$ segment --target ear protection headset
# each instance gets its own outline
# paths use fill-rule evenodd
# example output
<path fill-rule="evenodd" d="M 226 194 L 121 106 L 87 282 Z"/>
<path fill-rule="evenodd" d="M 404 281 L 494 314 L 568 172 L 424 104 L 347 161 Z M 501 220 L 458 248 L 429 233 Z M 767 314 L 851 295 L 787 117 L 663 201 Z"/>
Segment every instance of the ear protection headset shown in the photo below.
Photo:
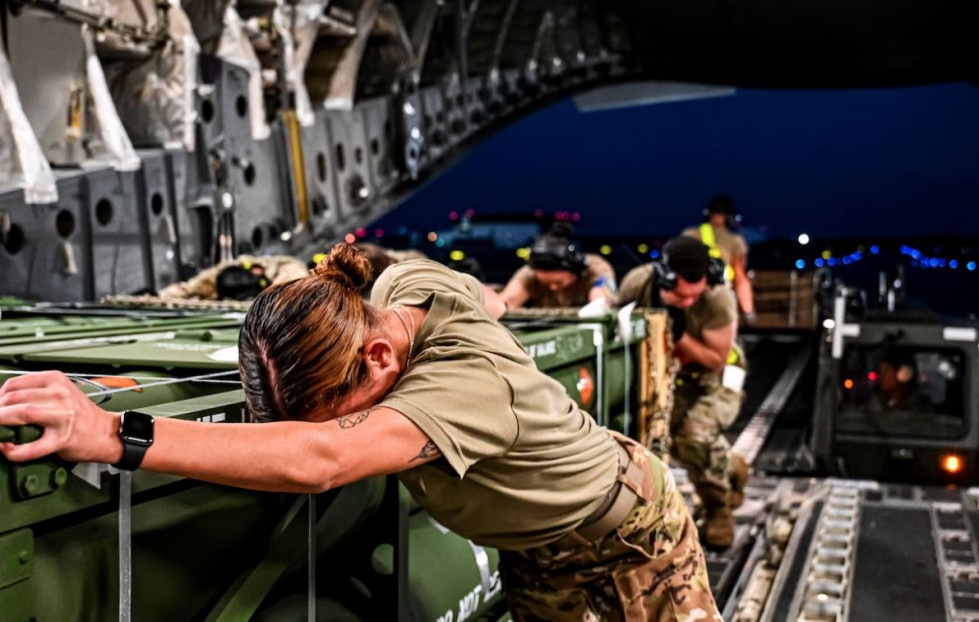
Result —
<path fill-rule="evenodd" d="M 257 266 L 247 267 L 240 265 L 233 265 L 225 268 L 217 274 L 215 286 L 218 299 L 248 300 L 254 298 L 266 288 L 270 283 L 263 270 Z"/>
<path fill-rule="evenodd" d="M 668 256 L 664 254 L 662 259 L 651 262 L 652 269 L 646 290 L 649 292 L 649 305 L 656 306 L 661 305 L 660 291 L 672 291 L 676 289 L 680 277 L 669 265 Z M 709 257 L 706 276 L 708 286 L 713 287 L 725 283 L 726 264 L 720 258 Z"/>
<path fill-rule="evenodd" d="M 742 217 L 738 212 L 734 204 L 733 199 L 726 195 L 715 196 L 702 211 L 703 221 L 706 222 L 710 220 L 711 213 L 723 213 L 725 216 L 725 223 L 728 229 L 735 231 L 740 227 L 742 221 Z"/>
<path fill-rule="evenodd" d="M 532 269 L 547 270 L 566 270 L 577 273 L 583 272 L 586 267 L 585 256 L 576 243 L 568 239 L 545 234 L 535 239 L 530 250 L 529 263 Z"/>
<path fill-rule="evenodd" d="M 658 289 L 669 291 L 676 289 L 679 277 L 676 273 L 669 265 L 667 256 L 663 254 L 663 259 L 652 262 L 654 282 Z M 708 286 L 712 287 L 718 285 L 725 283 L 725 276 L 726 264 L 719 258 L 709 257 L 706 276 Z"/>

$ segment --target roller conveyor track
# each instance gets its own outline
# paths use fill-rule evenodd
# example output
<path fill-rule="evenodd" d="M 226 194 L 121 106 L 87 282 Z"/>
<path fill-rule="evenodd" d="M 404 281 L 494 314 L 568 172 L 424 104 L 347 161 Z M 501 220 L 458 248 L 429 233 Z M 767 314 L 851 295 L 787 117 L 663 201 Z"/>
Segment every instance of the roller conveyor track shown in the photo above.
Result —
<path fill-rule="evenodd" d="M 732 446 L 733 451 L 742 456 L 748 464 L 753 464 L 768 438 L 776 419 L 790 399 L 803 374 L 811 355 L 811 347 L 806 343 L 792 354 L 785 369 L 762 403 L 741 432 Z"/>
<path fill-rule="evenodd" d="M 749 341 L 747 357 L 751 369 L 746 389 L 748 396 L 741 415 L 732 428 L 737 435 L 731 447 L 749 463 L 753 463 L 766 443 L 778 417 L 795 393 L 811 359 L 812 345 L 809 341 L 792 336 L 767 336 Z M 769 547 L 767 534 L 779 497 L 784 495 L 777 478 L 752 476 L 746 488 L 744 505 L 735 510 L 735 543 L 727 550 L 705 550 L 706 558 L 712 589 L 726 620 L 738 609 L 740 600 L 745 596 L 754 571 L 764 563 Z M 691 498 L 694 490 L 686 481 L 686 474 L 679 469 L 674 472 Z"/>

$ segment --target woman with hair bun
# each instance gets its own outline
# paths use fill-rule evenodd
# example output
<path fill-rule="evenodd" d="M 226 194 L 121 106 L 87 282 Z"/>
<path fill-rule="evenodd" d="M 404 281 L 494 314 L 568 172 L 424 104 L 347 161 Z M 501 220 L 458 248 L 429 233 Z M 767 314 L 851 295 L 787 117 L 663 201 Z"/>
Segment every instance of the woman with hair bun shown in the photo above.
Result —
<path fill-rule="evenodd" d="M 500 573 L 514 620 L 720 620 L 709 588 L 705 564 L 694 524 L 667 468 L 637 443 L 601 428 L 569 398 L 560 384 L 538 370 L 517 340 L 496 319 L 503 311 L 498 297 L 473 279 L 425 259 L 391 265 L 378 279 L 367 302 L 357 293 L 371 275 L 367 259 L 347 245 L 339 245 L 305 278 L 268 288 L 257 297 L 244 322 L 239 340 L 239 364 L 250 413 L 265 424 L 210 425 L 171 419 L 149 422 L 153 443 L 136 457 L 121 437 L 128 423 L 94 405 L 59 373 L 45 373 L 11 379 L 0 390 L 0 425 L 40 424 L 46 429 L 40 440 L 24 445 L 0 444 L 0 450 L 10 461 L 30 460 L 55 451 L 69 460 L 117 463 L 209 481 L 259 490 L 316 493 L 367 477 L 394 473 L 435 520 L 476 543 L 501 549 Z"/>

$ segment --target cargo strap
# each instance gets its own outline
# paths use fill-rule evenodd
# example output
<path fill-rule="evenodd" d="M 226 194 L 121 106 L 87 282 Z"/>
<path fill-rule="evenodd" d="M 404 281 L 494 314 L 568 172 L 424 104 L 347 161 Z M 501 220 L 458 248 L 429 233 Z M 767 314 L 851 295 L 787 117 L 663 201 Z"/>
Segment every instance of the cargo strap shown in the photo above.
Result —
<path fill-rule="evenodd" d="M 722 253 L 717 244 L 714 230 L 710 223 L 702 223 L 699 229 L 701 240 L 709 249 L 709 255 L 714 258 L 723 259 Z M 734 271 L 731 265 L 725 265 L 725 280 L 731 283 L 734 279 Z"/>
<path fill-rule="evenodd" d="M 131 513 L 132 471 L 122 470 L 119 474 L 119 520 L 118 524 L 119 578 L 119 622 L 131 622 L 132 616 L 132 557 L 131 552 L 132 532 Z"/>
<path fill-rule="evenodd" d="M 647 472 L 632 460 L 632 456 L 627 448 L 617 442 L 619 457 L 619 475 L 602 504 L 590 515 L 582 523 L 576 530 L 577 534 L 589 541 L 597 540 L 620 525 L 638 501 Z"/>
<path fill-rule="evenodd" d="M 317 544 L 316 532 L 317 524 L 316 494 L 307 494 L 307 509 L 308 513 L 307 532 L 307 622 L 316 622 L 317 611 L 316 592 L 316 566 Z"/>

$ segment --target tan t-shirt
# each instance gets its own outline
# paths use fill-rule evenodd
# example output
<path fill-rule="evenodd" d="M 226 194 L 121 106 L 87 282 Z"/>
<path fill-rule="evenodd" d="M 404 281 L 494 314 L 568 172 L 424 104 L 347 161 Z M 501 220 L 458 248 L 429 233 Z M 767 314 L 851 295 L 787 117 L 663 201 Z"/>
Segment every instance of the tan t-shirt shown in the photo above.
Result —
<path fill-rule="evenodd" d="M 726 265 L 731 266 L 734 259 L 739 258 L 746 258 L 748 251 L 748 246 L 744 239 L 741 235 L 729 231 L 725 226 L 719 229 L 714 229 L 716 244 Z M 698 239 L 702 239 L 699 227 L 691 227 L 683 231 L 684 236 L 692 237 Z"/>
<path fill-rule="evenodd" d="M 704 294 L 686 311 L 686 323 L 685 332 L 699 340 L 703 341 L 703 330 L 719 329 L 737 321 L 737 303 L 733 291 L 725 285 L 718 285 L 705 290 Z M 706 372 L 700 364 L 694 363 L 685 366 L 683 371 L 702 372 L 701 384 L 707 384 L 716 383 L 721 377 L 723 369 Z M 738 364 L 744 366 L 743 357 L 739 357 Z"/>
<path fill-rule="evenodd" d="M 588 303 L 591 290 L 601 282 L 601 287 L 606 289 L 610 297 L 614 295 L 616 288 L 614 270 L 610 264 L 598 255 L 589 254 L 585 255 L 586 267 L 584 273 L 568 288 L 555 292 L 540 284 L 534 277 L 533 271 L 528 264 L 523 266 L 511 278 L 521 283 L 531 296 L 528 306 L 542 308 L 569 307 L 583 306 Z"/>
<path fill-rule="evenodd" d="M 704 330 L 718 329 L 737 321 L 737 303 L 733 292 L 723 284 L 705 289 L 703 294 L 685 313 L 685 332 L 702 342 Z M 657 306 L 662 304 L 651 294 L 652 264 L 643 264 L 629 271 L 623 280 L 617 299 L 617 305 L 622 306 L 634 301 L 641 307 Z M 687 366 L 686 371 L 703 371 L 697 363 Z M 719 371 L 711 375 L 717 377 L 721 376 Z M 743 357 L 738 360 L 743 364 Z"/>
<path fill-rule="evenodd" d="M 703 340 L 703 331 L 722 328 L 737 321 L 737 303 L 731 290 L 721 285 L 706 289 L 693 305 L 686 310 L 686 327 L 685 332 L 699 340 Z"/>
<path fill-rule="evenodd" d="M 630 270 L 623 279 L 616 298 L 617 306 L 623 306 L 634 301 L 641 307 L 652 307 L 657 301 L 656 297 L 651 295 L 653 268 L 652 264 L 648 263 L 637 266 Z"/>
<path fill-rule="evenodd" d="M 398 474 L 416 501 L 440 523 L 479 544 L 507 549 L 521 549 L 549 543 L 573 528 L 597 508 L 617 477 L 617 443 L 591 416 L 577 407 L 559 383 L 538 370 L 515 337 L 484 310 L 482 286 L 474 279 L 427 260 L 411 260 L 389 267 L 378 280 L 370 298 L 375 306 L 414 305 L 430 310 L 415 339 L 415 352 L 404 375 L 380 405 L 402 413 L 426 433 L 442 452 L 443 458 Z"/>

